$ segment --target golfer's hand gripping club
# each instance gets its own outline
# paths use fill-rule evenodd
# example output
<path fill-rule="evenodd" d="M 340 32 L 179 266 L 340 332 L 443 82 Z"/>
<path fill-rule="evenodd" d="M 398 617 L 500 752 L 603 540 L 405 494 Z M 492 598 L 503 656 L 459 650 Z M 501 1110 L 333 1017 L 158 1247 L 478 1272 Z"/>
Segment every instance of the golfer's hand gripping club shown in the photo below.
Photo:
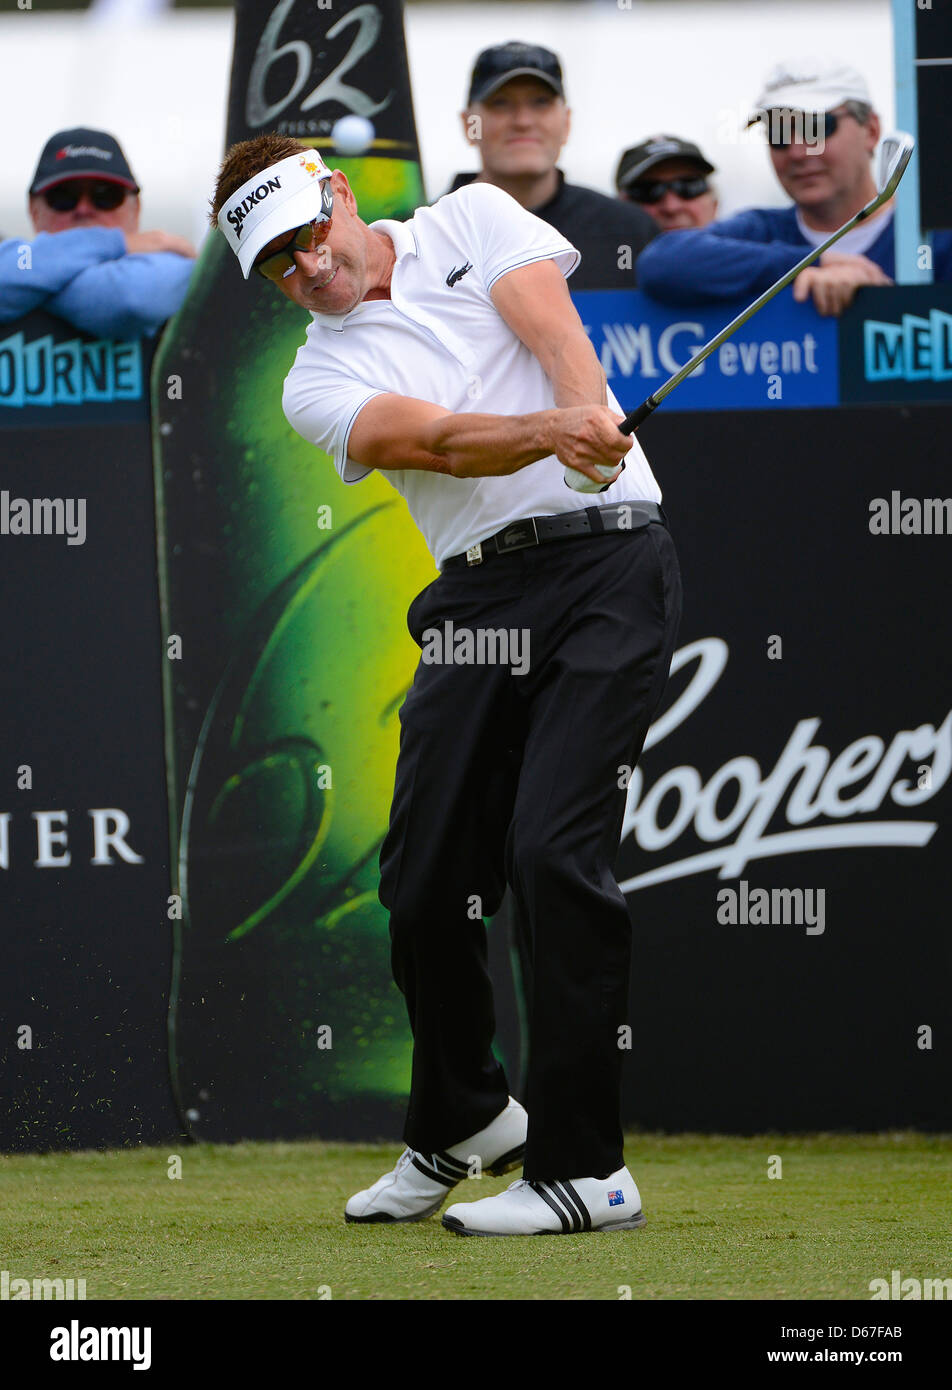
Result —
<path fill-rule="evenodd" d="M 596 464 L 596 469 L 611 481 L 600 484 L 577 470 L 567 467 L 563 470 L 566 485 L 577 491 L 585 493 L 599 493 L 613 485 L 616 468 Z M 633 434 L 637 428 L 654 410 L 653 398 L 648 399 L 634 411 L 629 414 L 619 426 L 619 431 L 626 436 Z M 620 469 L 624 471 L 625 463 L 623 459 L 620 464 Z"/>
<path fill-rule="evenodd" d="M 625 462 L 623 458 L 613 465 L 597 463 L 592 465 L 601 476 L 609 481 L 600 483 L 584 473 L 568 465 L 564 465 L 564 478 L 566 485 L 579 492 L 586 493 L 599 493 L 610 487 L 625 468 Z M 620 433 L 626 436 L 632 433 L 634 427 L 630 425 L 631 415 L 618 425 Z"/>

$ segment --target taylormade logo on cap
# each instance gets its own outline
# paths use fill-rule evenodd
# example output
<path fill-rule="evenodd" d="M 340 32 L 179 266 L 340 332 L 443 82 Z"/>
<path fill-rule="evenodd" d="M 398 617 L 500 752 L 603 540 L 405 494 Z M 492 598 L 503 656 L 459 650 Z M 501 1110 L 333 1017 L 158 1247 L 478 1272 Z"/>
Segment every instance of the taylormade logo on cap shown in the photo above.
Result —
<path fill-rule="evenodd" d="M 112 160 L 112 152 L 93 146 L 83 146 L 67 145 L 58 150 L 55 157 L 57 160 L 65 158 L 72 158 L 89 155 L 107 160 Z"/>
<path fill-rule="evenodd" d="M 680 144 L 674 141 L 663 139 L 653 139 L 646 144 L 646 152 L 652 156 L 662 153 L 669 153 L 667 152 L 679 153 L 681 148 Z"/>

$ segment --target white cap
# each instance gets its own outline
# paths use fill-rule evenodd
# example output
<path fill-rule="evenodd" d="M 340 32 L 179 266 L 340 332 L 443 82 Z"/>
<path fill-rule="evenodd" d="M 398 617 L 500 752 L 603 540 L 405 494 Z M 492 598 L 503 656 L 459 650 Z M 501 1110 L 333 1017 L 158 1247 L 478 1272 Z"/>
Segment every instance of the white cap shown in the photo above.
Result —
<path fill-rule="evenodd" d="M 261 171 L 241 185 L 222 207 L 218 216 L 218 225 L 238 259 L 244 278 L 248 278 L 255 258 L 266 244 L 280 234 L 317 218 L 327 219 L 324 207 L 324 184 L 332 172 L 317 152 L 309 150 L 288 157 Z"/>
<path fill-rule="evenodd" d="M 850 100 L 872 105 L 870 94 L 863 75 L 840 60 L 806 57 L 786 61 L 775 66 L 766 78 L 765 85 L 755 104 L 756 110 L 749 120 L 748 125 L 760 120 L 763 113 L 772 109 L 787 109 L 812 113 L 824 113 Z"/>

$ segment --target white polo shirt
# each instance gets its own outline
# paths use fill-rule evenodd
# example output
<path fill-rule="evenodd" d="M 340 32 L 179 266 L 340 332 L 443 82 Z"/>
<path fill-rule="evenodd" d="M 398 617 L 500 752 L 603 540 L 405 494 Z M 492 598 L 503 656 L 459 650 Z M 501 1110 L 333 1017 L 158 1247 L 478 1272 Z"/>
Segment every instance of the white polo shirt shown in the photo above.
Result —
<path fill-rule="evenodd" d="M 434 206 L 421 208 L 405 223 L 387 219 L 370 224 L 392 240 L 396 254 L 390 298 L 362 302 L 344 316 L 311 312 L 312 321 L 284 384 L 283 407 L 288 421 L 301 436 L 330 454 L 344 483 L 357 483 L 373 470 L 348 458 L 347 446 L 353 424 L 362 407 L 377 394 L 394 393 L 428 401 L 455 413 L 525 414 L 554 408 L 553 388 L 538 361 L 497 312 L 489 295 L 493 284 L 510 270 L 545 259 L 553 259 L 566 277 L 579 265 L 580 253 L 552 227 L 521 207 L 509 194 L 487 183 L 473 183 L 444 196 Z M 661 501 L 661 492 L 638 442 L 633 440 L 624 472 L 605 493 L 581 494 L 565 486 L 562 463 L 552 454 L 506 476 L 458 478 L 425 470 L 379 470 L 404 498 L 437 566 L 518 519 L 631 500 Z M 622 413 L 609 389 L 608 404 Z"/>

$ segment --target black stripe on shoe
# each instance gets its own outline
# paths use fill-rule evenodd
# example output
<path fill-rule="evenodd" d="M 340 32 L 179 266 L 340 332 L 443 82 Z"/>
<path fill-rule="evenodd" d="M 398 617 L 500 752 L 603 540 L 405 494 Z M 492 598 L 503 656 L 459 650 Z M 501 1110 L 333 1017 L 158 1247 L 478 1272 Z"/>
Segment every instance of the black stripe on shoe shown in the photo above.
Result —
<path fill-rule="evenodd" d="M 590 1212 L 572 1184 L 567 1179 L 560 1184 L 557 1184 L 578 1207 L 582 1222 L 581 1230 L 588 1231 L 592 1229 Z"/>
<path fill-rule="evenodd" d="M 575 1212 L 570 1209 L 573 1219 L 571 1223 L 562 1208 L 545 1189 L 545 1185 L 539 1182 L 530 1182 L 528 1187 L 554 1211 L 559 1218 L 562 1226 L 563 1233 L 571 1233 L 577 1229 Z"/>
<path fill-rule="evenodd" d="M 583 1219 L 581 1213 L 572 1202 L 562 1185 L 553 1181 L 549 1186 L 552 1191 L 564 1205 L 572 1220 L 573 1233 L 583 1229 Z"/>
<path fill-rule="evenodd" d="M 465 1178 L 469 1176 L 469 1169 L 470 1165 L 454 1157 L 445 1151 L 438 1151 L 431 1155 L 434 1162 L 439 1164 L 441 1170 L 448 1174 L 454 1171 L 459 1173 L 460 1178 Z"/>
<path fill-rule="evenodd" d="M 556 1182 L 552 1182 L 547 1185 L 550 1192 L 563 1204 L 571 1219 L 573 1234 L 583 1230 L 583 1223 L 581 1214 L 576 1208 L 566 1193 L 563 1186 Z"/>
<path fill-rule="evenodd" d="M 449 1156 L 445 1156 L 441 1153 L 433 1153 L 425 1156 L 443 1176 L 451 1179 L 455 1184 L 470 1176 L 468 1166 Z"/>
<path fill-rule="evenodd" d="M 447 1176 L 436 1167 L 427 1166 L 425 1162 L 421 1161 L 425 1156 L 414 1153 L 411 1161 L 412 1165 L 429 1178 L 449 1188 L 456 1186 L 460 1179 L 457 1175 Z"/>

